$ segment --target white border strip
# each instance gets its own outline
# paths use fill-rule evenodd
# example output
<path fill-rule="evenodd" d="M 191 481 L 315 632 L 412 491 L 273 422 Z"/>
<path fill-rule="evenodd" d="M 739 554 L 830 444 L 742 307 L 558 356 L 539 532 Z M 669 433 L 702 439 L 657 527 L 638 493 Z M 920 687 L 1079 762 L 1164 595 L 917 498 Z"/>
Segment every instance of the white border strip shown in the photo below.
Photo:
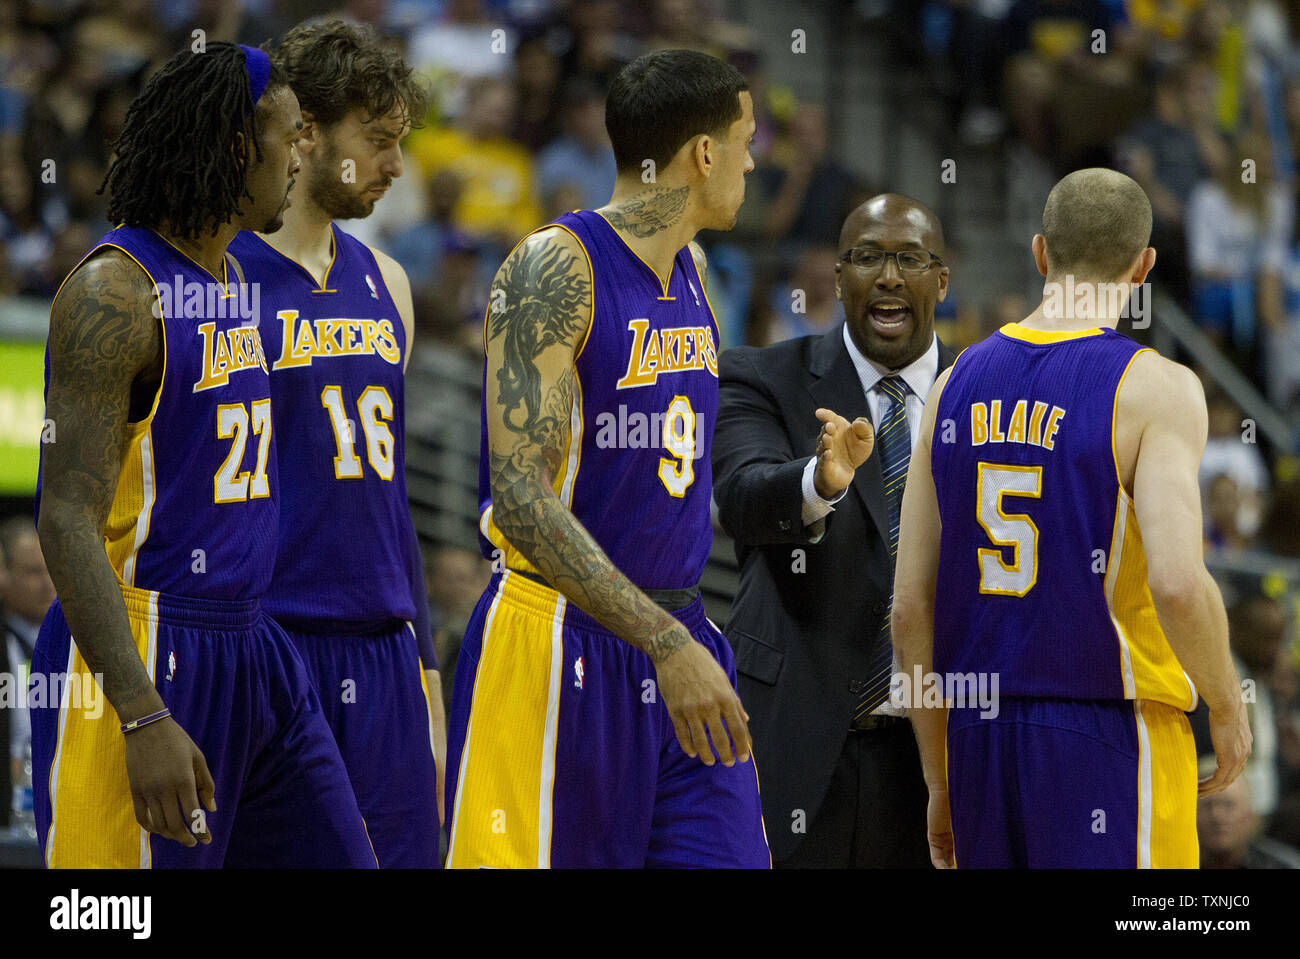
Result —
<path fill-rule="evenodd" d="M 142 476 L 143 503 L 135 525 L 135 535 L 132 551 L 123 568 L 123 582 L 128 586 L 134 586 L 134 574 L 138 554 L 148 536 L 151 510 L 155 500 L 155 494 L 150 428 L 142 436 L 140 441 Z"/>
<path fill-rule="evenodd" d="M 1123 544 L 1129 507 L 1129 500 L 1125 491 L 1121 487 L 1118 496 L 1109 561 L 1104 586 L 1108 614 L 1114 627 L 1120 648 L 1123 687 L 1125 698 L 1132 698 L 1136 696 L 1135 685 L 1128 640 L 1115 614 L 1114 607 L 1114 593 L 1122 560 Z"/>
<path fill-rule="evenodd" d="M 69 632 L 68 655 L 63 692 L 60 701 L 57 740 L 54 758 L 50 773 L 50 787 L 51 821 L 46 840 L 45 862 L 46 868 L 52 868 L 52 862 L 56 829 L 58 820 L 57 811 L 57 798 L 61 755 L 64 742 L 66 718 L 68 710 L 71 684 L 66 678 L 72 675 L 76 650 L 75 641 Z"/>
<path fill-rule="evenodd" d="M 581 410 L 580 384 L 575 377 L 575 394 L 571 403 L 570 426 L 570 445 L 565 477 L 561 487 L 559 498 L 566 508 L 571 507 L 573 491 L 583 437 Z"/>
<path fill-rule="evenodd" d="M 1139 750 L 1138 793 L 1139 808 L 1138 812 L 1137 835 L 1138 868 L 1151 869 L 1152 787 L 1152 760 L 1149 735 L 1142 713 L 1142 700 L 1134 700 L 1134 709 L 1137 726 Z"/>
<path fill-rule="evenodd" d="M 157 632 L 157 607 L 158 593 L 151 590 L 148 594 L 146 621 L 146 651 L 144 663 L 152 685 L 156 682 Z M 147 869 L 152 867 L 150 841 L 150 832 L 140 827 L 140 868 Z"/>
<path fill-rule="evenodd" d="M 557 597 L 551 632 L 551 653 L 546 716 L 541 761 L 538 830 L 538 868 L 549 868 L 553 810 L 553 799 L 560 682 L 563 658 L 563 629 L 567 600 L 562 594 Z"/>

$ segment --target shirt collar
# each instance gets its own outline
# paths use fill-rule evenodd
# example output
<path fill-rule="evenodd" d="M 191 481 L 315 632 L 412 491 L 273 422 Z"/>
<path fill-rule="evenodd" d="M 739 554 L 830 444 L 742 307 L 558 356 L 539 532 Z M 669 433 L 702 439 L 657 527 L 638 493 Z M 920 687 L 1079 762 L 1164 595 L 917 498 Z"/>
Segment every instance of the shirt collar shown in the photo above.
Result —
<path fill-rule="evenodd" d="M 884 376 L 893 375 L 903 379 L 913 393 L 924 401 L 932 388 L 938 374 L 939 355 L 937 336 L 933 336 L 929 349 L 912 363 L 900 370 L 891 370 L 865 357 L 858 348 L 851 335 L 846 322 L 842 329 L 843 338 L 850 357 L 861 381 L 864 393 L 869 394 Z"/>

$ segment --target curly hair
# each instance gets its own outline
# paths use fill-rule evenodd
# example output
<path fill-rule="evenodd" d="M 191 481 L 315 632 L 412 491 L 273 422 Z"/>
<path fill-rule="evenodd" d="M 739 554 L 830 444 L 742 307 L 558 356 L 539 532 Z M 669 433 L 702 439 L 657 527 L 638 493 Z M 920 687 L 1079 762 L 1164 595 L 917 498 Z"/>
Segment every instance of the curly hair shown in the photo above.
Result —
<path fill-rule="evenodd" d="M 185 239 L 197 239 L 206 226 L 214 236 L 219 226 L 238 213 L 241 199 L 252 199 L 245 182 L 250 152 L 235 150 L 236 134 L 242 134 L 260 163 L 262 153 L 257 134 L 265 111 L 252 103 L 244 52 L 235 43 L 209 42 L 204 52 L 180 51 L 155 73 L 130 105 L 121 134 L 114 145 L 114 155 L 98 193 L 109 192 L 108 215 L 111 222 L 152 229 L 165 221 L 172 232 Z M 287 85 L 285 74 L 273 63 L 260 105 L 274 89 Z"/>
<path fill-rule="evenodd" d="M 396 113 L 413 128 L 422 126 L 427 104 L 427 93 L 398 52 L 387 45 L 371 27 L 352 24 L 336 19 L 318 23 L 302 24 L 291 29 L 274 49 L 272 61 L 284 71 L 304 113 L 320 124 L 329 126 L 341 120 L 353 109 L 363 109 L 366 121 Z"/>

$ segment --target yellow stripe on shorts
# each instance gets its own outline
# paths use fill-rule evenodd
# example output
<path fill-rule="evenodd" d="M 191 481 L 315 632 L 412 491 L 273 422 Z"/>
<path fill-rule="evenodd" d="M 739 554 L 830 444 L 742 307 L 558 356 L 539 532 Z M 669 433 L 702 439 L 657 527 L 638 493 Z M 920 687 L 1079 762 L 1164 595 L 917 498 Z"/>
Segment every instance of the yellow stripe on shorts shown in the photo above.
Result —
<path fill-rule="evenodd" d="M 67 671 L 59 711 L 57 740 L 50 775 L 51 824 L 47 835 L 45 860 L 48 868 L 151 868 L 149 834 L 137 824 L 126 770 L 125 743 L 117 713 L 100 691 L 97 698 L 102 710 L 96 718 L 81 704 L 70 701 L 73 689 L 86 690 L 95 681 L 74 641 L 70 638 Z M 156 657 L 157 593 L 126 587 L 122 588 L 132 635 L 152 682 Z"/>
<path fill-rule="evenodd" d="M 556 592 L 508 571 L 503 576 L 486 619 L 454 803 L 447 868 L 545 868 L 550 866 L 551 814 L 562 651 L 562 633 L 566 600 Z"/>
<path fill-rule="evenodd" d="M 1140 751 L 1138 781 L 1139 805 L 1137 859 L 1137 868 L 1197 868 L 1200 862 L 1196 824 L 1197 780 L 1196 749 L 1189 721 L 1180 709 L 1154 700 L 1134 700 L 1134 710 L 1137 721 Z"/>

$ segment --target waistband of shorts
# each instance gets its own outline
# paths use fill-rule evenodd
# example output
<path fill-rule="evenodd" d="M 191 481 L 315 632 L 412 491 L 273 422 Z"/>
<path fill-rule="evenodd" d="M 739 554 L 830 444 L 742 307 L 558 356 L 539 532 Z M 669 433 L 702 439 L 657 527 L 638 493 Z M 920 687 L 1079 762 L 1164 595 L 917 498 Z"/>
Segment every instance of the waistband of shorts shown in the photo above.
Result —
<path fill-rule="evenodd" d="M 120 584 L 128 616 L 139 619 L 152 619 L 157 623 L 194 628 L 237 630 L 251 629 L 262 618 L 258 600 L 218 600 L 174 595 Z"/>
<path fill-rule="evenodd" d="M 499 595 L 513 604 L 526 608 L 538 615 L 553 617 L 560 594 L 553 588 L 531 575 L 525 575 L 516 570 L 508 569 L 503 572 L 494 573 L 491 588 Z M 564 624 L 571 627 L 614 635 L 610 630 L 573 602 L 565 600 Z M 706 624 L 707 618 L 701 598 L 697 594 L 694 599 L 682 608 L 666 611 L 693 632 Z"/>
<path fill-rule="evenodd" d="M 275 622 L 289 634 L 315 639 L 371 639 L 386 638 L 401 633 L 407 634 L 408 638 L 414 636 L 413 628 L 408 621 L 392 618 L 360 622 L 297 619 L 290 617 L 281 617 L 267 613 Z"/>

